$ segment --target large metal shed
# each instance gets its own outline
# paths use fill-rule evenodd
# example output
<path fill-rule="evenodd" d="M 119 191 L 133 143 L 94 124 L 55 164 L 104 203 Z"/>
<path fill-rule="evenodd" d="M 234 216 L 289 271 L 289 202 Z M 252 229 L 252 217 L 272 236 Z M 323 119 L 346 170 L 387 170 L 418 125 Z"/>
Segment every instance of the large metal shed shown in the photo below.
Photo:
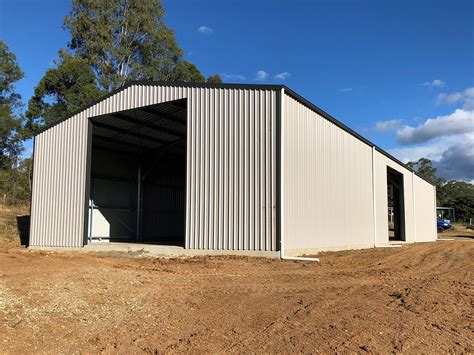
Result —
<path fill-rule="evenodd" d="M 400 242 L 432 241 L 436 239 L 435 187 L 390 155 L 285 86 L 159 82 L 131 82 L 86 108 L 43 129 L 34 138 L 34 163 L 31 214 L 30 245 L 34 247 L 81 247 L 94 243 L 142 243 L 174 245 L 193 250 L 256 251 L 283 252 L 287 255 L 297 255 L 323 250 L 372 247 L 389 244 L 392 240 Z M 396 211 L 394 227 L 389 225 L 388 207 Z"/>

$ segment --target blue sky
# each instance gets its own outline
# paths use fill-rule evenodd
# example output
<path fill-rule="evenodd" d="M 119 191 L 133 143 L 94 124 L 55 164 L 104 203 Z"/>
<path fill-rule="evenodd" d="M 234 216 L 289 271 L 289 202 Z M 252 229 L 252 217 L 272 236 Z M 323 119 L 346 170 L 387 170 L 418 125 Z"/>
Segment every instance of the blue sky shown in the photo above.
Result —
<path fill-rule="evenodd" d="M 175 31 L 178 42 L 185 51 L 187 59 L 195 63 L 206 76 L 219 72 L 226 82 L 265 83 L 281 83 L 288 86 L 380 146 L 404 161 L 425 156 L 435 160 L 440 172 L 447 177 L 474 181 L 474 88 L 474 59 L 474 2 L 453 0 L 441 1 L 308 1 L 217 1 L 165 0 L 166 22 Z M 17 56 L 26 76 L 16 87 L 26 103 L 36 85 L 57 54 L 58 49 L 66 47 L 70 35 L 62 29 L 63 18 L 69 11 L 70 1 L 50 0 L 37 1 L 23 0 L 3 0 L 0 5 L 0 36 Z"/>

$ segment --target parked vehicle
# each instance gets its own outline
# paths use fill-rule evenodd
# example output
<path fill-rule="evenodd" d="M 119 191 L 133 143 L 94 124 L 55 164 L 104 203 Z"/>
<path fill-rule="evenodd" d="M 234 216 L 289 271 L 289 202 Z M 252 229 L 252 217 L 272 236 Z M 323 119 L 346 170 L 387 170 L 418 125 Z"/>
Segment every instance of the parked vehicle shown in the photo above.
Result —
<path fill-rule="evenodd" d="M 451 228 L 452 226 L 449 220 L 438 220 L 437 223 L 437 231 L 438 233 L 442 233 L 446 230 Z"/>

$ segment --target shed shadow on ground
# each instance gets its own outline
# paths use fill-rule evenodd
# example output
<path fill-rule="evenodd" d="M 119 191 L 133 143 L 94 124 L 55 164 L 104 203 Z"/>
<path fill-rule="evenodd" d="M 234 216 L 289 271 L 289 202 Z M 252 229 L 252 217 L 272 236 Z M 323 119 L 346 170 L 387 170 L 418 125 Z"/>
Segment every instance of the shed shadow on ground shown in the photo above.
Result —
<path fill-rule="evenodd" d="M 16 217 L 17 221 L 18 235 L 19 233 L 20 241 L 21 245 L 24 246 L 28 247 L 29 245 L 29 238 L 30 220 L 30 216 L 28 215 L 24 215 L 22 216 L 18 216 Z"/>

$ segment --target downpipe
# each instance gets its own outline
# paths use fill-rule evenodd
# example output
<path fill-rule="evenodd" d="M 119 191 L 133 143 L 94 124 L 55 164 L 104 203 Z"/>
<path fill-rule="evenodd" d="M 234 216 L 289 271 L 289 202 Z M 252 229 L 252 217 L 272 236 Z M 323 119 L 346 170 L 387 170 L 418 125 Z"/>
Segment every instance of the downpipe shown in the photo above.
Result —
<path fill-rule="evenodd" d="M 281 259 L 286 260 L 300 261 L 315 262 L 320 262 L 320 259 L 318 258 L 300 257 L 293 257 L 281 255 Z"/>
<path fill-rule="evenodd" d="M 320 259 L 318 258 L 305 257 L 291 256 L 285 256 L 284 253 L 284 243 L 283 234 L 281 234 L 280 253 L 280 259 L 285 260 L 299 261 L 308 262 L 320 262 Z"/>

